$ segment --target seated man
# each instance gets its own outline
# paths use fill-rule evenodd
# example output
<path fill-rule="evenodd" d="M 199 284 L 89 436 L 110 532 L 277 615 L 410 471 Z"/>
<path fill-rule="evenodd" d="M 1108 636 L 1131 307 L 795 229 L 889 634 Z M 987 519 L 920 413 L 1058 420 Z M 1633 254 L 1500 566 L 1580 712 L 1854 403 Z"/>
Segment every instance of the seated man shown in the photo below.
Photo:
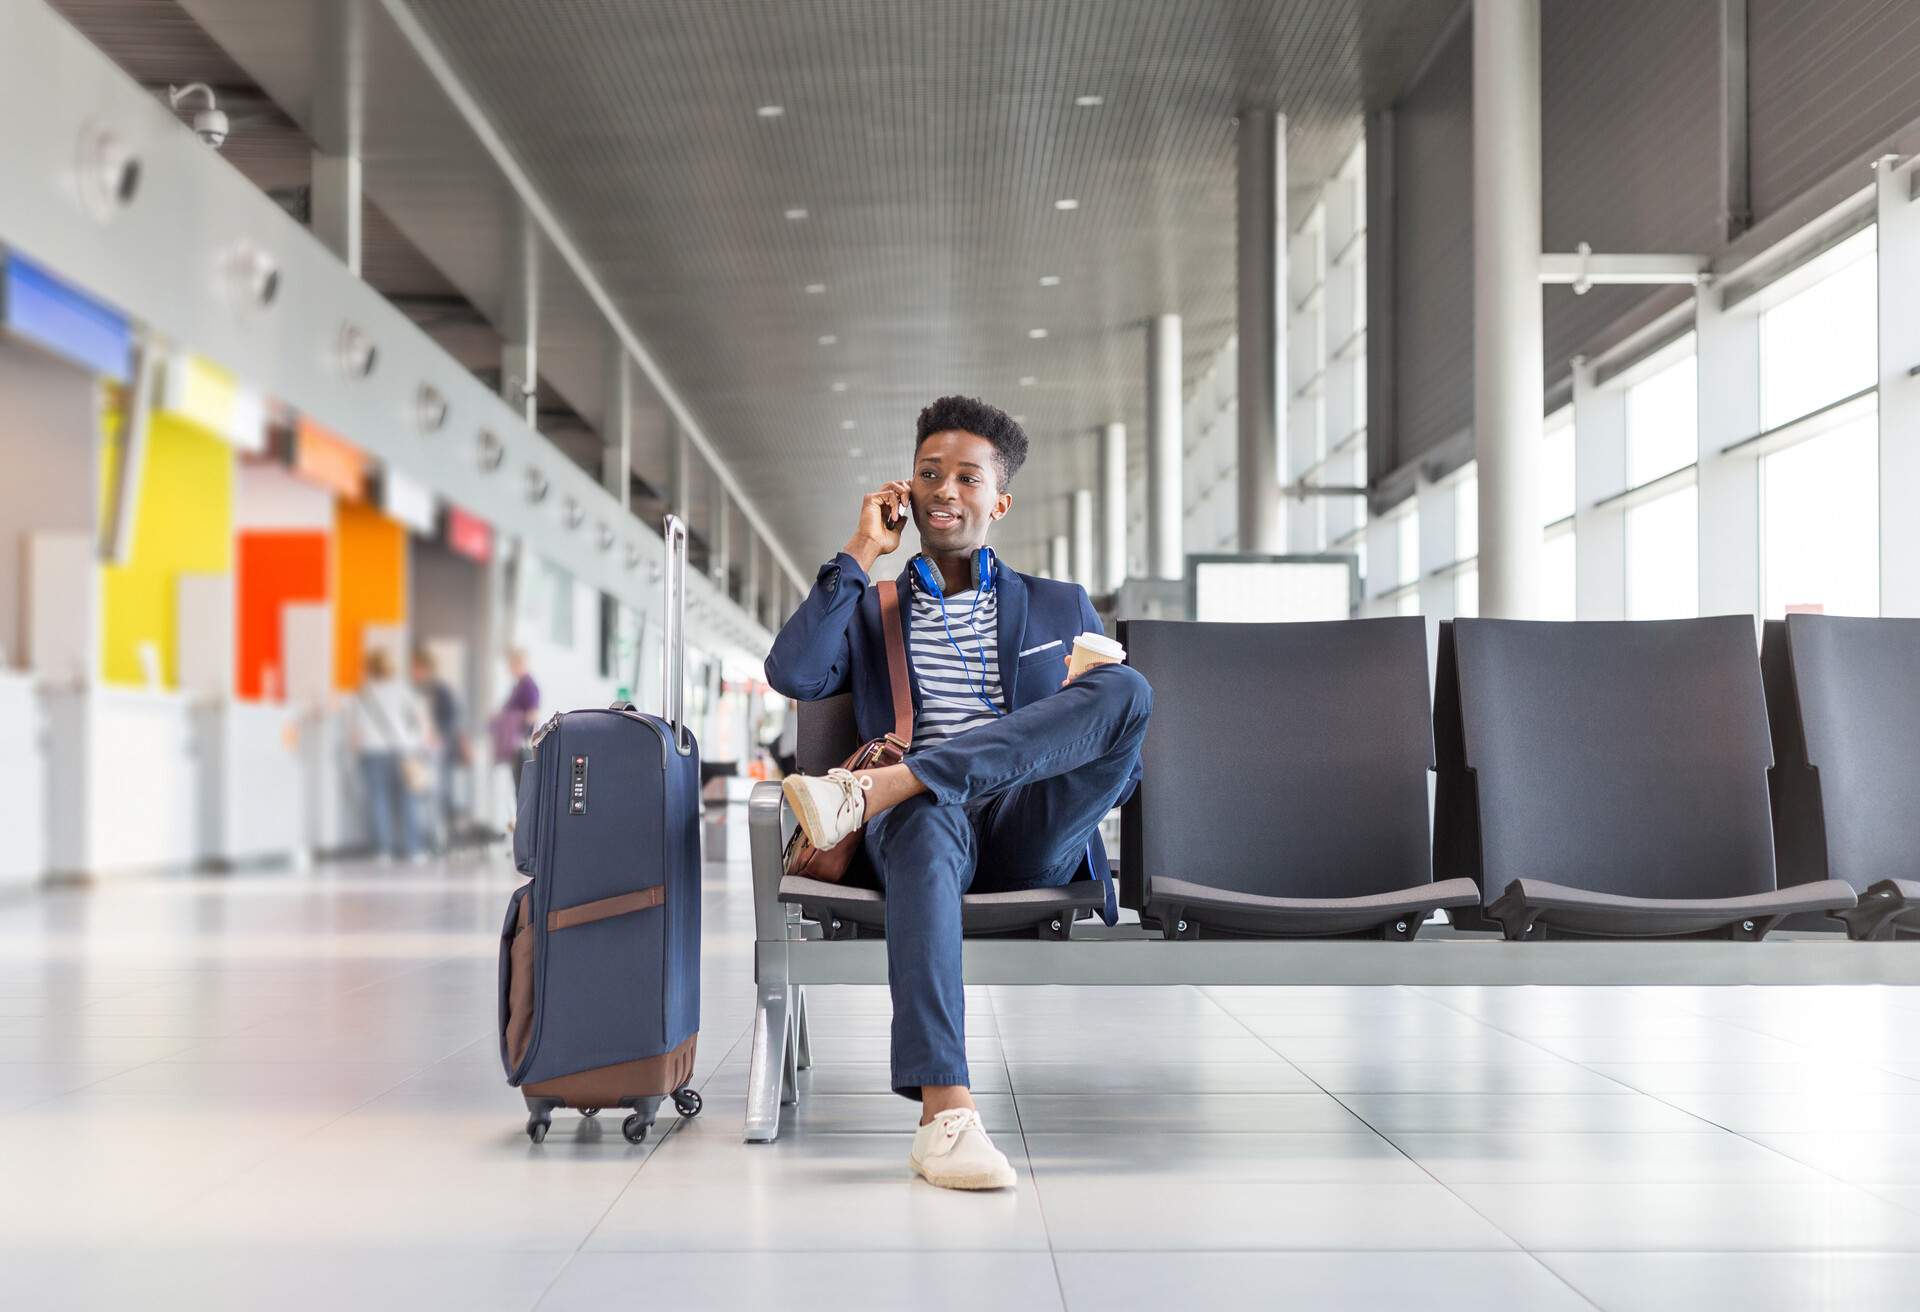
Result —
<path fill-rule="evenodd" d="M 1133 790 L 1152 697 L 1144 677 L 1122 664 L 1097 665 L 1071 681 L 1063 676 L 1075 636 L 1102 628 L 1085 591 L 1073 582 L 1025 576 L 997 562 L 986 544 L 991 526 L 1013 507 L 1008 487 L 1027 454 L 1027 436 L 1006 413 L 975 399 L 949 396 L 932 402 L 918 417 L 913 476 L 864 496 L 857 528 L 843 551 L 821 568 L 812 591 L 778 634 L 764 668 L 773 689 L 804 701 L 851 691 L 862 739 L 878 738 L 895 724 L 881 614 L 870 576 L 879 558 L 897 549 L 910 513 L 924 548 L 898 577 L 913 700 L 913 742 L 902 764 L 856 773 L 835 769 L 823 777 L 789 776 L 784 789 L 811 843 L 828 849 L 865 823 L 865 850 L 885 889 L 892 1024 L 892 1086 L 923 1106 L 909 1165 L 933 1184 L 956 1188 L 1011 1187 L 1014 1171 L 983 1130 L 968 1089 L 961 962 L 962 894 L 1060 886 L 1084 873 L 1107 882 L 1106 922 L 1117 914 L 1098 823 Z"/>

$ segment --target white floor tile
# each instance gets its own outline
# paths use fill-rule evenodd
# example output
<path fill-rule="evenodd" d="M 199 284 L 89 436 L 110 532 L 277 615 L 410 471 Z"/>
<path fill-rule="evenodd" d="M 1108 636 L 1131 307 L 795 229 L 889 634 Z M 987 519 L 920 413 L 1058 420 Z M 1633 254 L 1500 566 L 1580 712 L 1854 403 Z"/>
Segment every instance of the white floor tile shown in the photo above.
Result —
<path fill-rule="evenodd" d="M 1200 1092 L 1211 1093 L 1318 1093 L 1318 1086 L 1297 1069 L 1277 1057 L 1258 1062 L 1195 1062 L 1191 1063 L 1031 1062 L 1011 1063 L 1007 1069 L 1015 1094 L 1090 1094 L 1120 1098 L 1142 1093 Z"/>
<path fill-rule="evenodd" d="M 863 1248 L 847 1251 L 791 1252 L 639 1253 L 586 1252 L 575 1258 L 540 1304 L 541 1312 L 598 1312 L 633 1305 L 671 1307 L 682 1312 L 731 1312 L 755 1306 L 796 1312 L 847 1312 L 852 1308 L 905 1312 L 920 1310 L 1050 1312 L 1063 1307 L 1052 1256 L 1045 1253 L 969 1252 L 872 1252 Z"/>
<path fill-rule="evenodd" d="M 1047 1185 L 1057 1180 L 1096 1180 L 1115 1177 L 1141 1180 L 1266 1181 L 1312 1181 L 1425 1182 L 1429 1175 L 1395 1145 L 1368 1131 L 1356 1133 L 1160 1133 L 1142 1135 L 1027 1133 L 1026 1146 L 1035 1177 L 1045 1195 Z"/>
<path fill-rule="evenodd" d="M 1748 1139 L 1718 1130 L 1695 1134 L 1649 1133 L 1395 1133 L 1389 1136 L 1394 1146 L 1443 1183 L 1587 1181 L 1635 1182 L 1740 1180 L 1821 1182 L 1821 1172 Z"/>
<path fill-rule="evenodd" d="M 1184 1132 L 1236 1133 L 1361 1132 L 1367 1127 L 1328 1094 L 1297 1094 L 1157 1093 L 1121 1096 L 1032 1094 L 1018 1096 L 1020 1123 L 1025 1133 L 1093 1133 L 1123 1136 Z"/>
<path fill-rule="evenodd" d="M 1591 1305 L 1529 1255 L 1510 1252 L 1423 1252 L 1253 1253 L 1181 1252 L 1061 1253 L 1057 1261 L 1070 1312 L 1105 1312 L 1116 1307 L 1205 1308 L 1213 1312 L 1261 1312 L 1280 1307 L 1301 1312 L 1400 1312 L 1414 1306 L 1429 1312 L 1480 1312 L 1501 1307 L 1540 1312 L 1585 1312 Z"/>
<path fill-rule="evenodd" d="M 1453 1184 L 1452 1189 L 1528 1250 L 1685 1251 L 1920 1251 L 1920 1213 L 1910 1212 L 1850 1185 L 1789 1182 L 1637 1182 L 1490 1182 Z"/>
<path fill-rule="evenodd" d="M 1705 1308 L 1737 1308 L 1744 1312 L 1904 1312 L 1914 1306 L 1914 1291 L 1920 1288 L 1920 1255 L 1904 1253 L 1635 1253 L 1545 1252 L 1538 1259 L 1605 1312 L 1696 1312 Z"/>
<path fill-rule="evenodd" d="M 1713 1128 L 1696 1118 L 1645 1095 L 1624 1091 L 1604 1094 L 1521 1093 L 1342 1093 L 1339 1100 L 1354 1114 L 1382 1133 L 1497 1132 L 1566 1133 L 1575 1132 L 1692 1133 Z"/>

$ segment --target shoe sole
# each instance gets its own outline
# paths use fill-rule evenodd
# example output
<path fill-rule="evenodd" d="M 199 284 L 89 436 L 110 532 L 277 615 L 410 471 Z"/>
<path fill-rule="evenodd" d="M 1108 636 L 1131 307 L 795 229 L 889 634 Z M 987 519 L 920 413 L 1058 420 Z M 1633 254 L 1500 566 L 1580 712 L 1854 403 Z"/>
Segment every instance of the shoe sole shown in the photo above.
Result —
<path fill-rule="evenodd" d="M 997 1175 L 984 1173 L 968 1176 L 951 1176 L 944 1179 L 935 1179 L 918 1159 L 910 1157 L 910 1166 L 915 1173 L 936 1187 L 968 1191 L 979 1191 L 1014 1187 L 1018 1177 L 1010 1170 L 1004 1178 Z"/>
<path fill-rule="evenodd" d="M 825 827 L 813 804 L 810 791 L 796 785 L 795 778 L 791 776 L 782 780 L 783 795 L 795 814 L 808 842 L 818 849 L 826 850 L 817 838 Z"/>

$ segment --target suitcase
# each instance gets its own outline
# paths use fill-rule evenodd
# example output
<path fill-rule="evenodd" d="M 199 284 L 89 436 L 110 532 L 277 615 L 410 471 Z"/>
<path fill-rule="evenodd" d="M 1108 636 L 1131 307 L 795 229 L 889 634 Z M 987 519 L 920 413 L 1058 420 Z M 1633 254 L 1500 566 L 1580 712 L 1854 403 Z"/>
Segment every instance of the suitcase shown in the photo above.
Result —
<path fill-rule="evenodd" d="M 643 1141 L 663 1097 L 671 1096 L 681 1117 L 698 1114 L 700 1095 L 688 1086 L 694 1063 L 699 1013 L 700 890 L 699 756 L 684 720 L 686 527 L 671 516 L 667 521 L 665 664 L 669 720 L 640 713 L 627 704 L 555 714 L 538 731 L 519 783 L 513 849 L 516 868 L 531 878 L 510 897 L 500 948 L 500 1040 L 508 1082 L 522 1091 L 528 1111 L 527 1134 L 537 1144 L 545 1138 L 554 1110 L 571 1107 L 592 1118 L 605 1106 L 631 1109 L 622 1130 L 630 1144 Z"/>

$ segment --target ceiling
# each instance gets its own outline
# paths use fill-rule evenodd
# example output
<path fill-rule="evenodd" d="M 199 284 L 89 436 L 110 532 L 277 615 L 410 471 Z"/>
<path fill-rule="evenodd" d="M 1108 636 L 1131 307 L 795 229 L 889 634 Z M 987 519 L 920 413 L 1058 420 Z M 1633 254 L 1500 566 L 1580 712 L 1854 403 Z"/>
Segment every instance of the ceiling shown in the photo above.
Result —
<path fill-rule="evenodd" d="M 1145 318 L 1168 310 L 1184 315 L 1189 379 L 1233 332 L 1234 112 L 1262 105 L 1288 114 L 1289 183 L 1296 191 L 1328 177 L 1359 139 L 1362 110 L 1390 101 L 1458 10 L 1459 0 L 659 0 L 382 0 L 417 18 L 782 546 L 803 571 L 845 542 L 859 492 L 906 472 L 914 414 L 945 391 L 974 392 L 1024 417 L 1034 445 L 1002 542 L 1018 549 L 1064 528 L 1064 495 L 1093 477 L 1095 425 L 1120 418 L 1143 446 Z M 374 284 L 469 320 L 448 330 L 483 355 L 499 338 L 461 307 L 495 315 L 498 283 L 473 271 L 498 259 L 499 236 L 453 202 L 432 215 L 396 169 L 381 173 L 369 144 L 369 202 L 390 198 L 406 236 L 369 215 L 367 267 Z M 246 80 L 172 0 L 59 0 L 59 6 L 143 80 Z M 303 161 L 324 69 L 288 76 L 291 63 L 319 64 L 276 8 L 188 0 L 187 6 L 276 96 L 293 166 Z M 368 64 L 369 138 L 409 130 L 378 107 L 407 103 L 379 86 L 377 54 Z M 660 425 L 636 451 L 636 474 L 656 488 L 667 483 Z M 583 370 L 565 400 L 590 417 L 595 372 Z M 238 126 L 226 155 L 245 169 L 250 148 Z"/>

